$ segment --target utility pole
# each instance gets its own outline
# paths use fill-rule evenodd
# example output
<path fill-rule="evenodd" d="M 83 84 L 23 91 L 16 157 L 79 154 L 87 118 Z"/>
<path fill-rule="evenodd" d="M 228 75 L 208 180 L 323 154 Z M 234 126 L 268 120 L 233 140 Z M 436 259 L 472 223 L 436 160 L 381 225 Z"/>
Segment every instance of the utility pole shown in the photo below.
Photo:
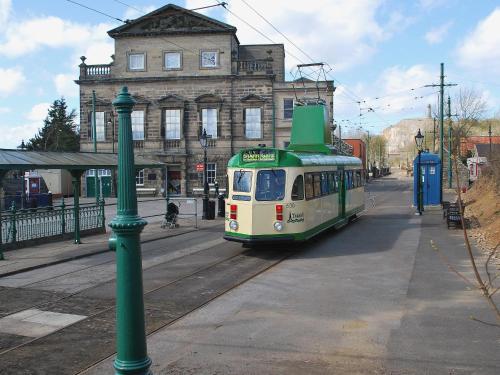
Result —
<path fill-rule="evenodd" d="M 448 188 L 451 189 L 452 187 L 452 163 L 451 159 L 452 145 L 452 132 L 451 111 L 451 103 L 450 96 L 448 96 L 448 114 L 447 112 L 448 118 Z"/>
<path fill-rule="evenodd" d="M 439 87 L 440 89 L 439 117 L 440 133 L 440 159 L 441 163 L 440 174 L 440 202 L 444 201 L 443 200 L 443 170 L 444 146 L 444 87 L 457 86 L 457 84 L 444 84 L 444 63 L 440 63 L 440 84 L 431 84 L 423 86 L 425 87 Z"/>
<path fill-rule="evenodd" d="M 436 119 L 434 116 L 433 121 L 433 153 L 437 152 L 436 151 L 435 147 L 436 139 Z"/>

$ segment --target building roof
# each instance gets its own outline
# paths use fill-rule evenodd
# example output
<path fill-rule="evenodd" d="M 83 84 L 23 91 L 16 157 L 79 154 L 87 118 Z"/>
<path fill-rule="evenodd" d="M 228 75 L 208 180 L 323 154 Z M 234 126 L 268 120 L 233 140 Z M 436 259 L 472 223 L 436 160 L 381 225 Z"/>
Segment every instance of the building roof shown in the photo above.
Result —
<path fill-rule="evenodd" d="M 475 147 L 477 155 L 477 156 L 482 157 L 489 157 L 490 149 L 490 145 L 488 144 L 476 144 Z M 492 154 L 500 154 L 500 143 L 492 143 L 491 146 L 491 150 Z"/>
<path fill-rule="evenodd" d="M 168 4 L 160 8 L 134 20 L 129 20 L 123 25 L 108 31 L 108 35 L 114 38 L 116 37 L 154 35 L 166 35 L 196 33 L 231 33 L 235 34 L 237 29 L 235 27 L 206 16 L 173 4 Z"/>
<path fill-rule="evenodd" d="M 109 153 L 71 152 L 53 152 L 0 149 L 0 170 L 29 169 L 57 169 L 76 170 L 99 169 L 113 169 L 118 167 L 118 155 Z M 134 156 L 135 166 L 141 168 L 164 168 L 164 163 L 139 156 Z"/>

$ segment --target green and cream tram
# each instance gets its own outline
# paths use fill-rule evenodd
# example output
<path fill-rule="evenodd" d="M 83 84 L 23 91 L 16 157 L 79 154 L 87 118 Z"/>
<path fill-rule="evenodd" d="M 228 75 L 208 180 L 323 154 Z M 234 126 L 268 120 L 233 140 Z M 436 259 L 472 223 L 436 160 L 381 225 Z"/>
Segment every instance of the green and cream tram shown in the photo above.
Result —
<path fill-rule="evenodd" d="M 262 147 L 242 150 L 229 161 L 227 172 L 229 192 L 226 202 L 225 240 L 252 243 L 280 241 L 299 241 L 306 240 L 328 228 L 343 226 L 364 209 L 364 171 L 360 158 L 332 154 L 331 148 L 326 142 L 327 132 L 323 130 L 327 122 L 323 105 L 296 107 L 293 121 L 291 143 L 287 150 Z"/>

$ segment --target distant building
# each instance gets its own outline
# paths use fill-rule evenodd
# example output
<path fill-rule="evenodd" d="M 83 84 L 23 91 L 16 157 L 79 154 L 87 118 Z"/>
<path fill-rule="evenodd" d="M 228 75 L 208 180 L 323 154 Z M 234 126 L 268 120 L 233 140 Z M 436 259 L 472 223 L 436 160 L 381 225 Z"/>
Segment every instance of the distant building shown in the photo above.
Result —
<path fill-rule="evenodd" d="M 482 169 L 494 160 L 498 163 L 500 163 L 499 156 L 500 158 L 500 143 L 492 144 L 490 149 L 490 144 L 476 144 L 473 149 L 472 156 L 473 157 L 467 158 L 467 165 L 469 172 L 469 181 L 475 181 L 481 175 Z"/>
<path fill-rule="evenodd" d="M 491 137 L 491 144 L 500 144 L 500 136 L 471 136 L 460 139 L 460 152 L 462 156 L 472 155 L 474 151 L 475 146 L 481 144 L 485 144 L 489 145 Z"/>
<path fill-rule="evenodd" d="M 366 145 L 364 141 L 360 139 L 342 139 L 345 143 L 349 144 L 352 148 L 352 155 L 361 159 L 363 164 L 363 167 L 366 171 L 367 167 L 367 154 Z"/>
<path fill-rule="evenodd" d="M 237 37 L 235 27 L 175 5 L 170 4 L 108 32 L 115 41 L 115 52 L 109 65 L 87 65 L 83 56 L 78 82 L 80 89 L 80 125 L 81 151 L 93 151 L 93 137 L 97 137 L 98 151 L 117 152 L 117 116 L 111 104 L 122 85 L 127 85 L 136 102 L 132 116 L 134 150 L 136 154 L 154 158 L 165 163 L 166 173 L 155 170 L 142 170 L 137 172 L 136 183 L 144 191 L 151 190 L 159 192 L 168 180 L 169 194 L 190 195 L 194 189 L 202 187 L 202 172 L 195 167 L 203 161 L 203 151 L 198 140 L 204 128 L 210 137 L 208 153 L 208 180 L 211 185 L 216 181 L 225 188 L 227 162 L 239 149 L 264 144 L 281 148 L 288 145 L 294 103 L 297 97 L 308 96 L 319 97 L 332 107 L 334 86 L 332 81 L 311 81 L 285 82 L 285 53 L 283 44 L 241 45 Z M 92 129 L 92 90 L 96 91 L 96 135 Z M 93 175 L 91 171 L 86 178 L 87 192 L 91 196 Z M 110 178 L 108 171 L 99 171 L 99 176 Z"/>

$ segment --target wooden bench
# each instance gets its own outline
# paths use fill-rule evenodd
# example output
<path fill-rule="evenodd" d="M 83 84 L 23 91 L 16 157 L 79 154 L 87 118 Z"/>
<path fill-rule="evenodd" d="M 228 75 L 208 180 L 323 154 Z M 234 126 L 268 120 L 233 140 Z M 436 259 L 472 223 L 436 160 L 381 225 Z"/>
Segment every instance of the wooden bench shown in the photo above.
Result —
<path fill-rule="evenodd" d="M 136 190 L 138 196 L 155 196 L 157 195 L 157 191 L 156 188 L 151 188 L 137 187 Z"/>

